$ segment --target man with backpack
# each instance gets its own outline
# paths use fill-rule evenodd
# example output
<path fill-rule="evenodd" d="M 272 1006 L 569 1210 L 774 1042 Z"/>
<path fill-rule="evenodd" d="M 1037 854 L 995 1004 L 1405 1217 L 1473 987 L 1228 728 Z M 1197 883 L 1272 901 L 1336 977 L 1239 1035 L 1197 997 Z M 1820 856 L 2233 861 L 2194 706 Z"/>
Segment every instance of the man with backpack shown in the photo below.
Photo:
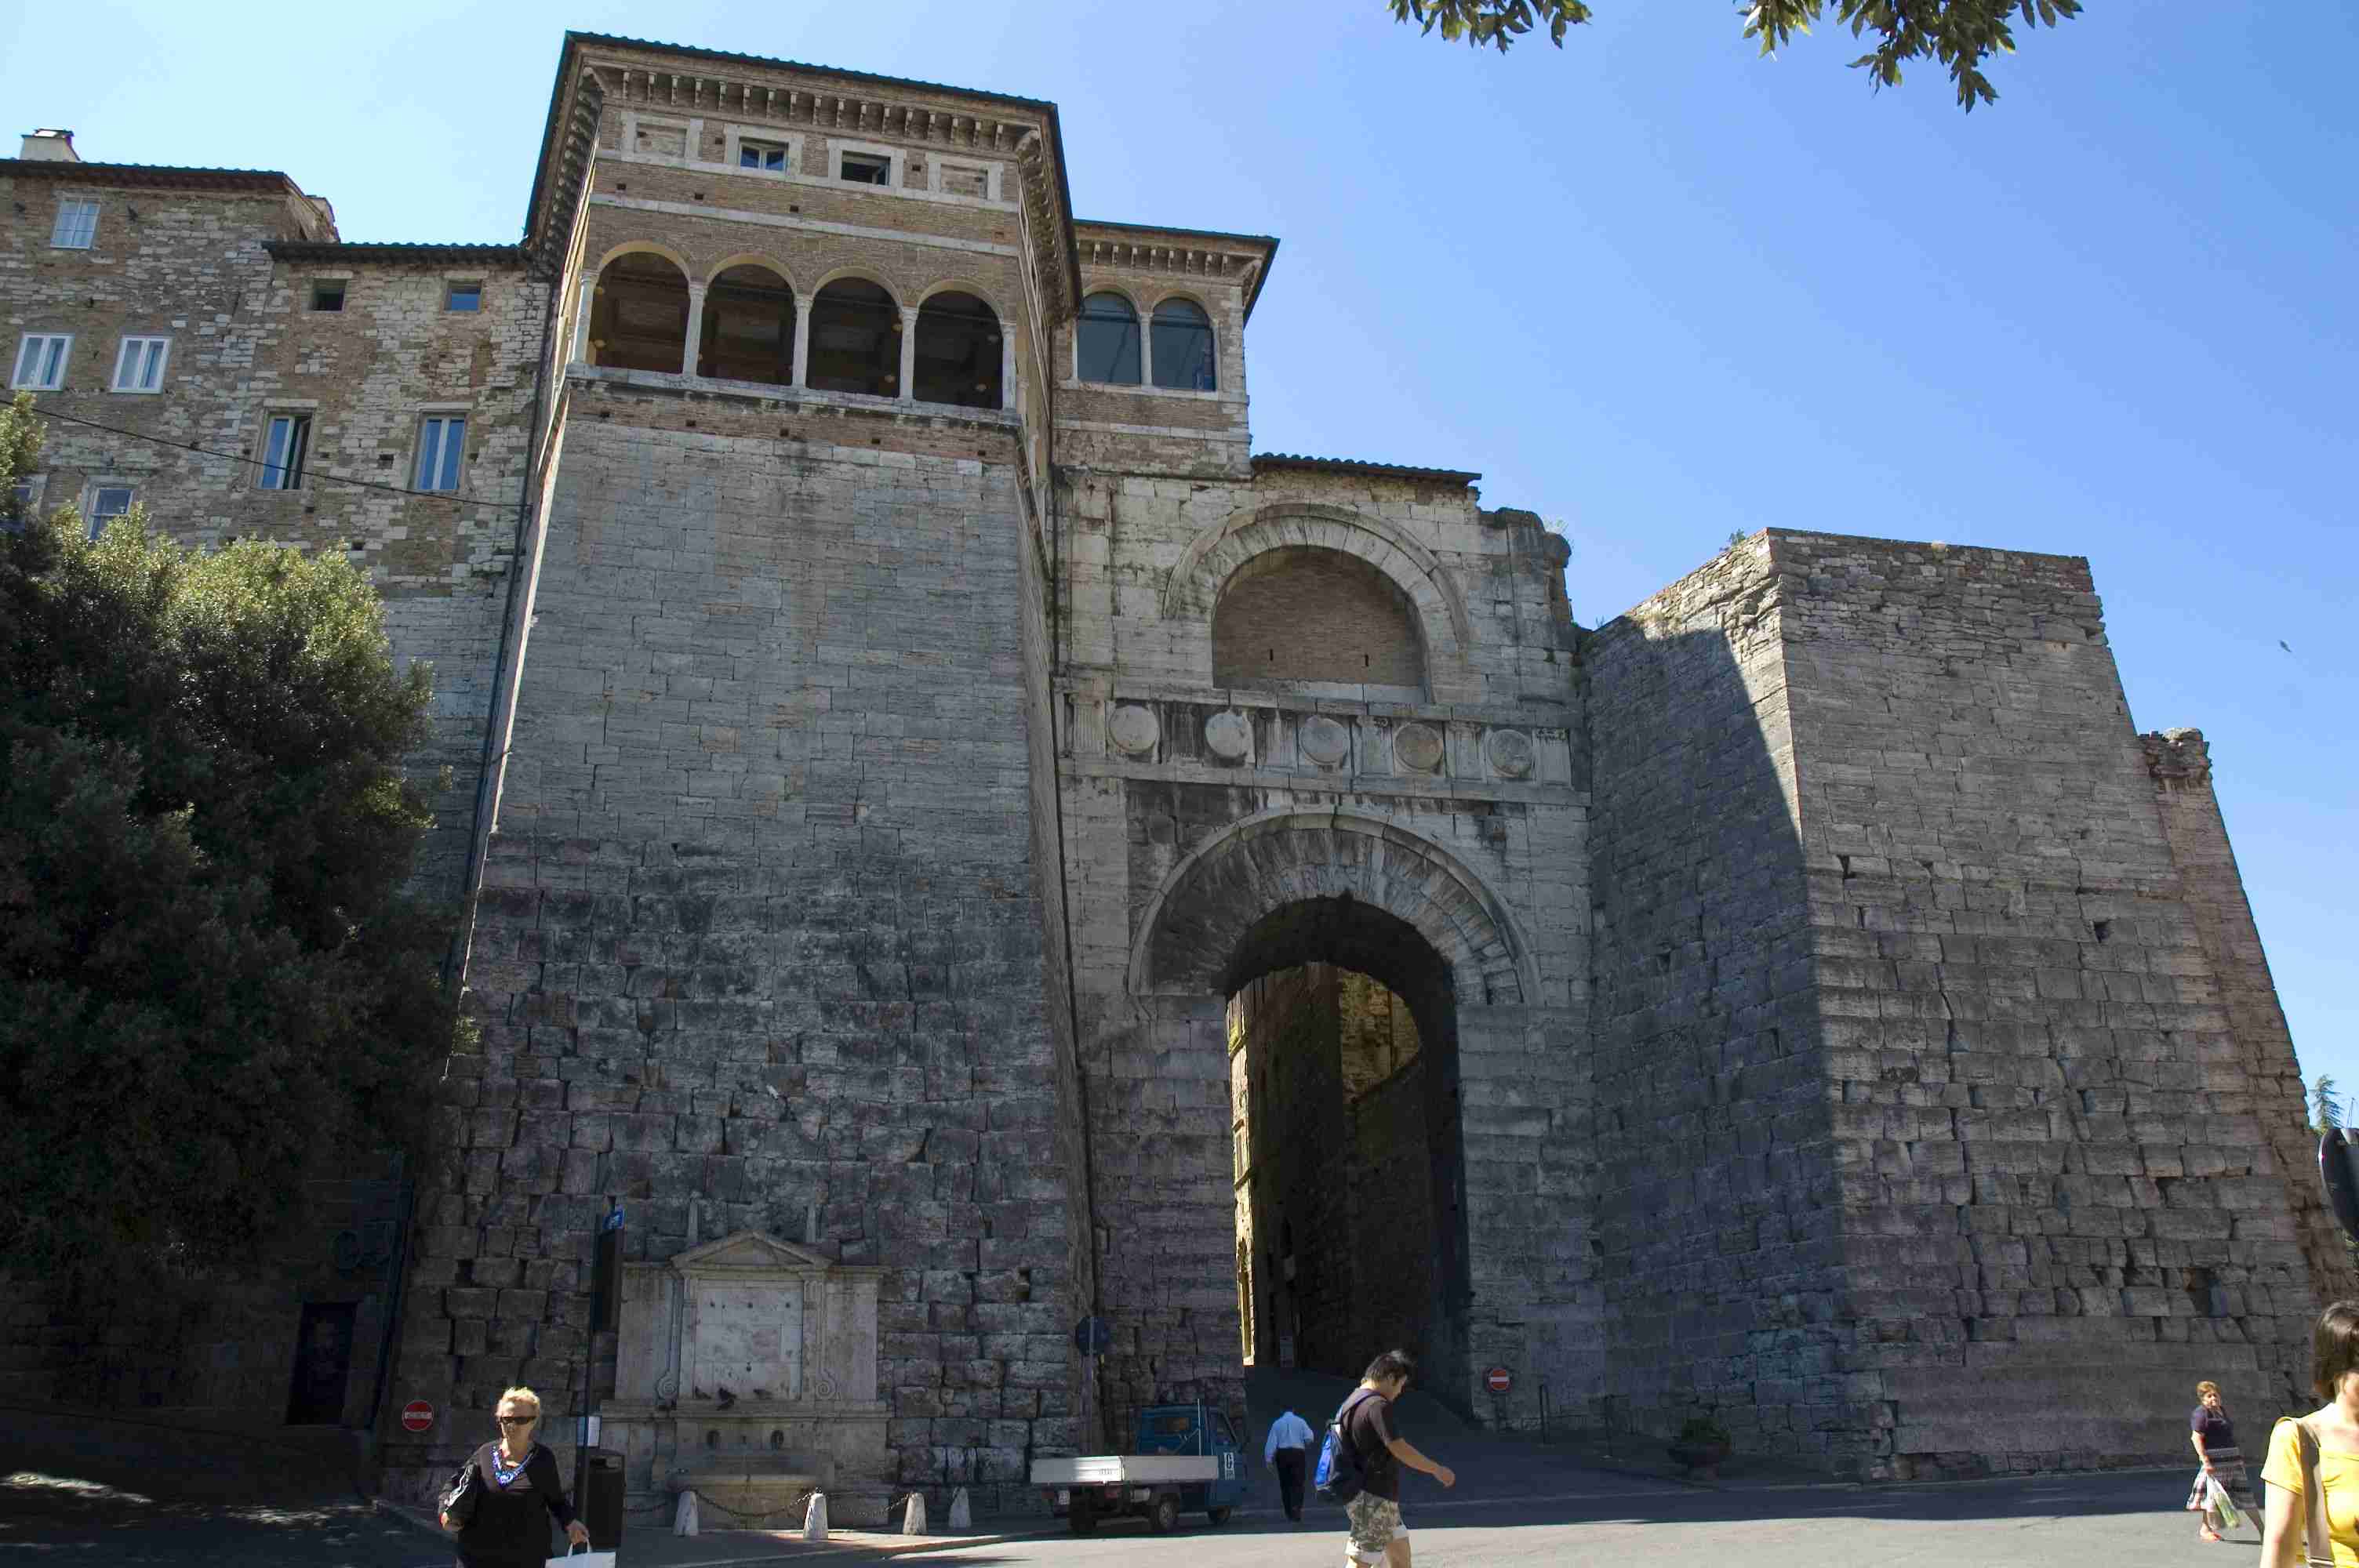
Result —
<path fill-rule="evenodd" d="M 1404 1465 L 1435 1476 L 1445 1488 L 1454 1487 L 1454 1471 L 1426 1457 L 1397 1433 L 1392 1405 L 1405 1391 L 1414 1374 L 1414 1361 L 1406 1352 L 1396 1350 L 1380 1356 L 1369 1366 L 1358 1389 L 1343 1403 L 1330 1427 L 1319 1463 L 1316 1482 L 1321 1500 L 1344 1504 L 1347 1519 L 1347 1555 L 1360 1564 L 1388 1563 L 1390 1568 L 1410 1568 L 1410 1545 L 1399 1508 L 1399 1466 Z"/>

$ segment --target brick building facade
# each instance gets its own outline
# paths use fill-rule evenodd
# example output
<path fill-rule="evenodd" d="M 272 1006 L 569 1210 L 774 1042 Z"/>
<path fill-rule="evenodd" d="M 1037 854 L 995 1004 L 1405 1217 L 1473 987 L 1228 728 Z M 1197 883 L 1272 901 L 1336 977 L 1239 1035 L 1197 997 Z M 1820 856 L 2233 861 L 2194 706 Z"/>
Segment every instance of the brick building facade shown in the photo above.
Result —
<path fill-rule="evenodd" d="M 57 416 L 34 503 L 136 500 L 189 540 L 255 535 L 355 555 L 383 589 L 398 654 L 436 665 L 435 754 L 455 779 L 421 876 L 470 910 L 462 950 L 484 1050 L 449 1064 L 431 1169 L 419 1173 L 385 1388 L 466 1413 L 521 1379 L 562 1412 L 614 1388 L 614 1343 L 590 1324 L 594 1228 L 620 1204 L 634 1261 L 749 1229 L 881 1275 L 875 1354 L 894 1483 L 1021 1493 L 1027 1455 L 1073 1449 L 1159 1395 L 1239 1400 L 1248 1355 L 1354 1371 L 1379 1336 L 1414 1339 L 1438 1394 L 1469 1407 L 1492 1364 L 1582 1416 L 1662 1431 L 1710 1411 L 1747 1444 L 1868 1476 L 2048 1466 L 2169 1454 L 2196 1377 L 2274 1402 L 2301 1381 L 2308 1319 L 2344 1266 L 2302 1172 L 2300 1080 L 2194 737 L 2134 732 L 2082 561 L 1769 530 L 1593 633 L 1570 621 L 1562 546 L 1527 512 L 1482 509 L 1468 472 L 1250 454 L 1245 346 L 1277 241 L 1074 218 L 1051 103 L 579 33 L 565 39 L 523 240 L 516 246 L 344 244 L 327 205 L 278 175 L 81 162 L 53 135 L 0 168 L 12 201 L 0 279 L 16 377 Z M 199 1361 L 288 1366 L 312 1282 L 289 1274 L 279 1304 L 133 1343 L 18 1305 L 0 1379 L 41 1399 L 103 1369 L 110 1399 L 235 1403 Z M 376 1413 L 391 1484 L 415 1491 L 474 1435 L 457 1421 L 414 1438 Z M 658 1495 L 674 1454 L 655 1439 L 629 1450 L 634 1492 Z M 1115 1336 L 1086 1382 L 1069 1331 L 1094 1313 Z M 1409 1281 L 1380 1311 L 1354 1308 L 1353 1268 Z"/>

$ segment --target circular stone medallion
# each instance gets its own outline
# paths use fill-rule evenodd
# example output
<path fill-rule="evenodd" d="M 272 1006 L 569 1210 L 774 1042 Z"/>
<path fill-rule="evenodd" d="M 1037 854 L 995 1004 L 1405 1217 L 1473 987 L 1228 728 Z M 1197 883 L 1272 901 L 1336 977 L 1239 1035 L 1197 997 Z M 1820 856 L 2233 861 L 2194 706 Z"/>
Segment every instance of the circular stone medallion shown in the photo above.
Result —
<path fill-rule="evenodd" d="M 1486 751 L 1492 765 L 1498 773 L 1507 778 L 1521 778 L 1531 773 L 1535 760 L 1535 748 L 1529 736 L 1521 731 L 1503 729 L 1491 731 L 1486 741 Z"/>
<path fill-rule="evenodd" d="M 1143 756 L 1152 752 L 1159 736 L 1159 729 L 1155 712 L 1143 706 L 1132 704 L 1117 706 L 1109 721 L 1109 737 L 1115 747 L 1128 756 Z"/>
<path fill-rule="evenodd" d="M 1230 710 L 1212 714 L 1204 723 L 1204 738 L 1207 748 L 1214 756 L 1230 762 L 1243 761 L 1249 752 L 1251 745 L 1251 727 L 1243 715 Z"/>
<path fill-rule="evenodd" d="M 1430 726 L 1419 723 L 1410 723 L 1397 729 L 1394 738 L 1394 755 L 1403 767 L 1419 772 L 1430 773 L 1436 770 L 1443 756 L 1443 745 L 1440 736 Z"/>
<path fill-rule="evenodd" d="M 1332 767 L 1341 763 L 1350 752 L 1350 734 L 1343 725 L 1326 716 L 1312 716 L 1302 723 L 1299 735 L 1299 746 L 1304 755 L 1314 763 L 1323 767 Z"/>

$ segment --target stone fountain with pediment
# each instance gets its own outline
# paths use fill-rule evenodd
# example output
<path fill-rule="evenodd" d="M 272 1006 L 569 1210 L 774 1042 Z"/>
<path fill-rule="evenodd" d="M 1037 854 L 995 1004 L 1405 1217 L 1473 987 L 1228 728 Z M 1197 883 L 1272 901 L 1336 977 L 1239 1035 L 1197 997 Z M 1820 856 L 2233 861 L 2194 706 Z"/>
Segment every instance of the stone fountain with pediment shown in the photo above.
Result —
<path fill-rule="evenodd" d="M 877 1388 L 877 1302 L 882 1269 L 841 1264 L 810 1249 L 747 1229 L 687 1250 L 663 1262 L 625 1264 L 614 1397 L 602 1407 L 604 1444 L 625 1454 L 626 1488 L 637 1503 L 693 1490 L 734 1516 L 715 1523 L 778 1526 L 800 1523 L 802 1500 L 812 1489 L 828 1493 L 832 1518 L 843 1524 L 883 1522 L 890 1501 L 891 1459 L 886 1445 L 888 1409 Z"/>

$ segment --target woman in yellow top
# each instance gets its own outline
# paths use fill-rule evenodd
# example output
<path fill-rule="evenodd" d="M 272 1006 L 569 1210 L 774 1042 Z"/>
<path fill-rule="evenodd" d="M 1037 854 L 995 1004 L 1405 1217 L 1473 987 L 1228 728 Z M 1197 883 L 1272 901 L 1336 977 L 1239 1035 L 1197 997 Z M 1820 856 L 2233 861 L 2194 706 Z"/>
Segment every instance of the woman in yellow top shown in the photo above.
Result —
<path fill-rule="evenodd" d="M 2324 1492 L 2332 1562 L 2339 1568 L 2359 1568 L 2359 1302 L 2343 1301 L 2330 1305 L 2320 1317 L 2313 1336 L 2313 1379 L 2325 1405 L 2299 1421 L 2318 1439 L 2318 1477 Z M 2276 1423 L 2262 1476 L 2269 1484 L 2261 1568 L 2300 1568 L 2307 1549 L 2310 1562 L 2327 1562 L 2330 1552 L 2321 1545 L 2306 1542 L 2305 1476 L 2292 1417 Z"/>

